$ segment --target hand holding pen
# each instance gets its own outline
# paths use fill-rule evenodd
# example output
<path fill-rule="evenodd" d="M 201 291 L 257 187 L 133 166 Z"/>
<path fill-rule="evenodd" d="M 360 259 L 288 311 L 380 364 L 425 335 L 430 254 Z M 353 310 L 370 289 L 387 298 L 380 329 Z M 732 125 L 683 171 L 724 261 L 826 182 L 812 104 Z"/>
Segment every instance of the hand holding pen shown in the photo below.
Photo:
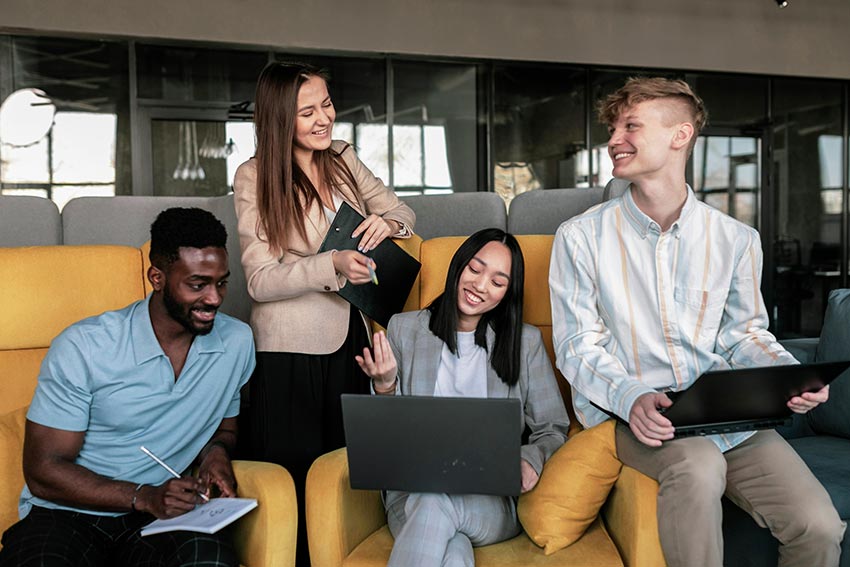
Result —
<path fill-rule="evenodd" d="M 332 260 L 336 272 L 343 275 L 351 284 L 360 285 L 371 282 L 377 284 L 377 278 L 375 272 L 377 265 L 373 259 L 359 252 L 352 250 L 341 250 L 333 252 Z"/>
<path fill-rule="evenodd" d="M 159 486 L 138 485 L 133 501 L 133 510 L 147 512 L 159 518 L 168 518 L 178 516 L 195 508 L 197 504 L 210 500 L 206 493 L 208 489 L 204 482 L 193 477 L 183 477 L 146 448 L 142 446 L 140 449 L 159 465 L 169 472 L 174 478 Z"/>

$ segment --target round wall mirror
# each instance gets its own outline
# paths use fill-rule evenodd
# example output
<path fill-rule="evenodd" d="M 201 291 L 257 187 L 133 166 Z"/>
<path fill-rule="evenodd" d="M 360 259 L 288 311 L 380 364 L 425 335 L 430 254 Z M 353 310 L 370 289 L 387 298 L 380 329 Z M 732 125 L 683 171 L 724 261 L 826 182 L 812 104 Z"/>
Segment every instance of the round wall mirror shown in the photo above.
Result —
<path fill-rule="evenodd" d="M 27 88 L 12 92 L 0 106 L 0 142 L 20 147 L 34 144 L 41 140 L 50 130 L 53 124 L 56 107 L 48 96 L 41 89 Z"/>

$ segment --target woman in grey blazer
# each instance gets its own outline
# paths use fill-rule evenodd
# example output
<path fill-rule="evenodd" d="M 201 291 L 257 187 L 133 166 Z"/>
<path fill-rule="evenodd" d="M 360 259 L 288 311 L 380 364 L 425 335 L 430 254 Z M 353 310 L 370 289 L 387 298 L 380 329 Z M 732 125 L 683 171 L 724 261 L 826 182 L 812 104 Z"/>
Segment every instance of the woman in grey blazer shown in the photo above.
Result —
<path fill-rule="evenodd" d="M 375 333 L 373 351 L 367 348 L 355 360 L 372 380 L 373 391 L 379 395 L 459 396 L 501 398 L 512 397 L 522 400 L 524 425 L 531 435 L 521 449 L 522 492 L 530 490 L 536 485 L 545 460 L 566 441 L 569 422 L 538 328 L 522 323 L 524 264 L 521 249 L 513 236 L 495 228 L 478 231 L 463 243 L 450 262 L 444 292 L 425 310 L 399 314 L 390 319 L 387 334 Z M 499 542 L 517 535 L 521 529 L 517 519 L 514 497 L 409 493 L 389 490 L 385 501 L 389 527 L 396 540 L 388 565 L 397 567 L 457 565 L 474 566 L 473 547 Z"/>
<path fill-rule="evenodd" d="M 344 445 L 339 394 L 369 391 L 368 379 L 352 359 L 368 343 L 369 331 L 361 314 L 334 292 L 346 285 L 360 285 L 369 281 L 369 258 L 364 254 L 387 237 L 409 237 L 415 218 L 412 210 L 365 167 L 349 144 L 331 138 L 336 113 L 327 88 L 327 75 L 309 65 L 275 62 L 267 66 L 259 77 L 255 102 L 256 156 L 239 166 L 233 183 L 243 266 L 252 303 L 251 322 L 257 348 L 257 367 L 250 383 L 249 413 L 251 458 L 283 464 L 294 478 L 299 505 L 299 517 L 303 518 L 304 482 L 311 463 L 317 456 Z M 359 250 L 317 252 L 341 203 L 346 202 L 367 219 L 352 233 L 359 238 Z M 299 522 L 297 565 L 309 565 L 304 522 Z"/>

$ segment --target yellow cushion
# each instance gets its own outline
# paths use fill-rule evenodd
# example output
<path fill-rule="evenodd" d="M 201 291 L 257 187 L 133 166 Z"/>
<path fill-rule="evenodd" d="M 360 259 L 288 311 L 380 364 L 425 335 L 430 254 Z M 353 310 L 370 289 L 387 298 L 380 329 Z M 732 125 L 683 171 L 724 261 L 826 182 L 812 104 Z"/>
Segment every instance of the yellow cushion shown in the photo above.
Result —
<path fill-rule="evenodd" d="M 15 411 L 0 416 L 0 534 L 13 524 L 18 521 L 18 501 L 24 482 L 22 467 L 23 446 L 27 407 L 23 407 Z"/>
<path fill-rule="evenodd" d="M 29 405 L 36 387 L 40 366 L 48 348 L 36 348 L 6 351 L 0 350 L 0 399 L 0 415 Z"/>
<path fill-rule="evenodd" d="M 517 235 L 517 240 L 523 252 L 525 268 L 525 279 L 523 305 L 523 316 L 524 322 L 540 327 L 545 326 L 552 327 L 548 277 L 551 252 L 554 237 L 550 235 Z"/>
<path fill-rule="evenodd" d="M 420 273 L 420 303 L 418 308 L 425 308 L 439 295 L 444 291 L 447 272 L 451 259 L 466 237 L 441 237 L 423 241 L 420 247 L 420 261 L 422 265 Z"/>
<path fill-rule="evenodd" d="M 121 308 L 144 297 L 141 269 L 142 265 L 139 249 L 125 246 L 44 246 L 38 247 L 0 248 L 0 320 L 0 350 L 9 350 L 47 347 L 62 330 L 80 320 L 109 310 Z"/>
<path fill-rule="evenodd" d="M 521 496 L 518 503 L 518 516 L 528 536 L 549 555 L 570 545 L 579 539 L 596 518 L 620 472 L 621 464 L 616 455 L 614 421 L 610 420 L 604 423 L 576 434 L 547 461 L 537 485 L 533 490 Z"/>

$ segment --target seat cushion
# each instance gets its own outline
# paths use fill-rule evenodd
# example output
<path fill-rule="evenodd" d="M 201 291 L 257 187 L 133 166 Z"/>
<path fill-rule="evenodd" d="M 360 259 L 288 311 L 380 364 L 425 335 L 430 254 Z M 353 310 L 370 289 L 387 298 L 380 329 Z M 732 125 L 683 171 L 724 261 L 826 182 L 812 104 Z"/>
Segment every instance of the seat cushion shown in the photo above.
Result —
<path fill-rule="evenodd" d="M 570 438 L 546 463 L 537 486 L 531 491 L 521 496 L 518 503 L 518 516 L 529 538 L 544 549 L 545 554 L 551 554 L 577 541 L 596 518 L 623 466 L 616 456 L 614 428 L 615 422 L 610 420 L 595 427 L 583 431 Z"/>
<path fill-rule="evenodd" d="M 827 490 L 841 518 L 846 520 L 850 519 L 850 460 L 850 440 L 839 437 L 824 435 L 820 435 L 789 440 L 789 442 L 807 464 L 814 474 Z"/>
<path fill-rule="evenodd" d="M 531 567 L 535 566 L 552 567 L 611 567 L 623 565 L 616 547 L 607 532 L 601 520 L 597 518 L 580 539 L 574 544 L 548 556 L 524 534 L 507 541 L 487 546 L 475 548 L 475 563 L 477 567 Z M 343 567 L 385 567 L 393 545 L 393 539 L 386 525 L 364 540 L 343 562 Z"/>
<path fill-rule="evenodd" d="M 816 356 L 816 362 L 842 361 L 850 359 L 850 298 L 850 288 L 831 291 Z M 819 406 L 808 414 L 810 426 L 818 433 L 839 436 L 850 440 L 850 369 L 838 377 L 830 386 L 830 397 L 828 402 Z"/>

